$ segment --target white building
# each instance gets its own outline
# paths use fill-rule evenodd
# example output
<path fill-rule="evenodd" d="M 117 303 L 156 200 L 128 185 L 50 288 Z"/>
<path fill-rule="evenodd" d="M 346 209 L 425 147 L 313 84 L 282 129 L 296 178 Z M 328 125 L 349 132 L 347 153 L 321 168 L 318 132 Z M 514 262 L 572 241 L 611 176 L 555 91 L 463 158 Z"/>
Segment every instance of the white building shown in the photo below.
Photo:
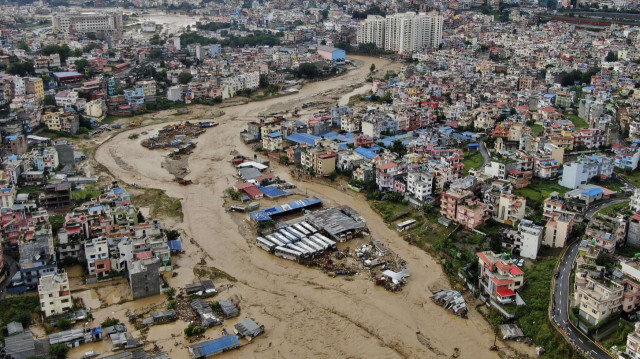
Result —
<path fill-rule="evenodd" d="M 407 174 L 407 192 L 419 200 L 424 200 L 431 196 L 433 188 L 433 175 L 429 173 L 425 172 L 420 172 L 411 172 Z"/>
<path fill-rule="evenodd" d="M 14 95 L 25 95 L 26 91 L 26 87 L 24 79 L 16 76 L 12 78 L 12 81 L 14 85 Z"/>
<path fill-rule="evenodd" d="M 630 199 L 630 206 L 634 212 L 640 212 L 640 189 L 635 189 L 633 194 Z"/>
<path fill-rule="evenodd" d="M 39 280 L 38 291 L 41 309 L 45 316 L 46 317 L 62 314 L 72 309 L 73 303 L 71 299 L 68 277 L 66 273 L 59 273 L 53 274 L 42 275 Z"/>
<path fill-rule="evenodd" d="M 109 251 L 107 239 L 95 238 L 90 241 L 85 242 L 84 246 L 88 272 L 89 276 L 95 276 L 99 274 L 103 274 L 109 271 L 111 267 L 109 257 Z"/>
<path fill-rule="evenodd" d="M 385 20 L 385 50 L 401 53 L 413 53 L 428 48 L 437 48 L 442 41 L 442 35 L 443 17 L 436 12 L 428 13 L 418 13 L 408 12 L 387 16 Z"/>
<path fill-rule="evenodd" d="M 258 71 L 243 73 L 241 77 L 244 89 L 249 89 L 251 90 L 259 88 L 259 82 L 260 74 Z"/>
<path fill-rule="evenodd" d="M 167 89 L 167 99 L 170 101 L 182 101 L 182 90 L 180 86 L 172 86 Z"/>
<path fill-rule="evenodd" d="M 603 155 L 592 155 L 587 157 L 580 157 L 576 162 L 567 163 L 564 165 L 562 177 L 558 184 L 564 187 L 575 189 L 585 184 L 594 177 L 599 176 L 606 178 L 610 177 L 612 175 L 614 168 L 614 159 Z"/>
<path fill-rule="evenodd" d="M 357 44 L 367 44 L 371 43 L 375 44 L 379 48 L 385 48 L 385 18 L 381 16 L 377 15 L 368 15 L 366 19 L 361 22 L 358 26 L 357 37 Z"/>
<path fill-rule="evenodd" d="M 520 247 L 520 256 L 532 259 L 536 259 L 538 251 L 542 243 L 544 228 L 541 226 L 536 225 L 530 220 L 523 219 L 518 226 L 519 239 L 516 242 L 516 247 Z"/>
<path fill-rule="evenodd" d="M 89 12 L 56 13 L 52 15 L 52 22 L 53 32 L 78 32 L 83 33 L 105 31 L 114 32 L 123 30 L 123 20 L 121 11 L 92 11 Z"/>
<path fill-rule="evenodd" d="M 512 195 L 514 194 L 501 193 L 498 204 L 498 208 L 496 213 L 494 213 L 494 219 L 501 223 L 505 223 L 510 225 L 514 225 L 517 221 L 523 219 L 525 215 L 526 198 L 520 196 Z"/>
<path fill-rule="evenodd" d="M 57 93 L 56 93 L 55 97 L 56 105 L 60 107 L 68 108 L 76 105 L 76 103 L 78 99 L 78 93 L 75 91 L 61 91 Z"/>
<path fill-rule="evenodd" d="M 636 322 L 634 331 L 627 336 L 627 340 L 625 353 L 632 359 L 640 359 L 640 322 Z"/>

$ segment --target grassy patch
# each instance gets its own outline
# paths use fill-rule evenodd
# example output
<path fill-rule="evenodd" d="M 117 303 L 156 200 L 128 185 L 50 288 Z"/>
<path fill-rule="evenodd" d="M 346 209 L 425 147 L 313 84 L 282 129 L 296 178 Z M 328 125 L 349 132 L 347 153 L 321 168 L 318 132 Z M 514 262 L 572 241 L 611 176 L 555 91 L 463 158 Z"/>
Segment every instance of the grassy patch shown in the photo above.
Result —
<path fill-rule="evenodd" d="M 515 194 L 516 194 L 535 201 L 542 201 L 549 197 L 552 192 L 558 192 L 561 196 L 571 189 L 563 187 L 556 182 L 538 179 L 533 179 L 531 183 L 528 187 L 514 190 Z"/>
<path fill-rule="evenodd" d="M 625 202 L 618 203 L 610 206 L 605 207 L 599 210 L 597 213 L 609 216 L 615 215 L 625 208 L 629 206 L 629 201 L 625 201 Z"/>
<path fill-rule="evenodd" d="M 572 122 L 577 130 L 578 130 L 589 127 L 588 123 L 585 120 L 578 116 L 573 114 L 566 114 L 568 115 L 564 115 L 564 117 Z"/>
<path fill-rule="evenodd" d="M 411 208 L 406 204 L 387 201 L 376 201 L 372 203 L 372 207 L 380 213 L 383 218 L 385 222 L 389 223 L 405 217 L 411 212 Z"/>
<path fill-rule="evenodd" d="M 150 207 L 150 215 L 155 218 L 160 217 L 170 217 L 178 219 L 182 221 L 183 217 L 182 208 L 180 200 L 168 196 L 164 191 L 157 189 L 144 189 L 142 193 L 132 194 L 132 201 L 139 207 Z"/>
<path fill-rule="evenodd" d="M 533 124 L 535 125 L 531 125 L 530 127 L 532 131 L 536 136 L 540 135 L 543 131 L 543 126 L 539 124 Z"/>
<path fill-rule="evenodd" d="M 466 153 L 465 153 L 463 162 L 464 166 L 464 173 L 466 174 L 472 169 L 476 169 L 480 168 L 484 164 L 484 160 L 481 153 L 478 151 L 471 151 Z"/>
<path fill-rule="evenodd" d="M 626 343 L 627 335 L 633 332 L 634 330 L 633 324 L 622 319 L 619 319 L 618 329 L 612 334 L 602 341 L 603 346 L 606 348 L 610 348 L 613 346 L 622 347 L 622 351 L 624 352 L 624 347 L 626 347 Z"/>
<path fill-rule="evenodd" d="M 548 318 L 548 310 L 550 303 L 550 284 L 555 271 L 557 259 L 538 261 L 535 265 L 524 268 L 526 283 L 520 293 L 527 306 L 517 307 L 516 314 L 517 321 L 526 336 L 532 338 L 535 344 L 546 349 L 545 357 L 552 358 L 577 358 L 577 354 L 568 346 L 564 340 L 552 327 Z"/>
<path fill-rule="evenodd" d="M 84 188 L 86 189 L 80 190 L 76 190 L 72 191 L 72 199 L 75 201 L 80 201 L 80 202 L 89 200 L 92 198 L 97 198 L 101 195 L 102 191 L 100 189 L 97 185 L 93 184 L 94 185 L 89 185 Z"/>
<path fill-rule="evenodd" d="M 38 296 L 23 295 L 21 296 L 12 297 L 0 300 L 0 307 L 3 308 L 0 312 L 0 327 L 5 328 L 8 323 L 14 321 L 21 322 L 26 329 L 33 321 L 33 315 L 40 312 L 40 304 Z M 5 331 L 3 329 L 0 333 L 0 339 L 4 338 Z"/>
<path fill-rule="evenodd" d="M 615 254 L 621 256 L 629 258 L 633 258 L 634 257 L 636 253 L 640 253 L 640 247 L 626 246 L 622 246 L 624 247 L 616 247 L 615 252 Z"/>
<path fill-rule="evenodd" d="M 221 270 L 214 267 L 196 266 L 198 267 L 194 267 L 193 272 L 196 277 L 203 278 L 207 278 L 211 280 L 221 279 L 226 279 L 232 282 L 236 282 L 238 280 L 229 274 Z"/>
<path fill-rule="evenodd" d="M 617 174 L 624 178 L 635 186 L 640 188 L 640 171 L 637 171 L 637 170 L 630 173 L 627 173 L 621 171 Z"/>

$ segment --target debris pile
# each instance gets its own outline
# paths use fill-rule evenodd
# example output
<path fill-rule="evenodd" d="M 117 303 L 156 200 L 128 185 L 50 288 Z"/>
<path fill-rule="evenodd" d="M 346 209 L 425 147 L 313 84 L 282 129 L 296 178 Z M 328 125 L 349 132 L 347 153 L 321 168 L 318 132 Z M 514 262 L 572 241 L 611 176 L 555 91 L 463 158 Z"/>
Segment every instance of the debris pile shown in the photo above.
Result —
<path fill-rule="evenodd" d="M 446 289 L 447 290 L 442 290 L 436 293 L 431 297 L 434 302 L 439 305 L 459 316 L 465 318 L 467 317 L 467 307 L 466 302 L 462 294 L 454 290 Z"/>
<path fill-rule="evenodd" d="M 143 140 L 141 144 L 145 147 L 150 149 L 167 148 L 171 147 L 178 148 L 179 154 L 188 153 L 196 144 L 190 140 L 199 136 L 205 132 L 206 128 L 214 126 L 214 123 L 210 122 L 205 122 L 195 123 L 187 121 L 179 124 L 174 124 L 168 125 L 159 130 L 157 135 L 150 136 L 148 139 Z"/>
<path fill-rule="evenodd" d="M 406 278 L 410 276 L 409 272 L 406 268 L 406 262 L 399 257 L 378 240 L 374 240 L 369 243 L 357 247 L 354 253 L 357 258 L 359 258 L 365 268 L 369 269 L 372 278 L 376 284 L 384 287 L 390 291 L 400 291 L 406 283 Z"/>

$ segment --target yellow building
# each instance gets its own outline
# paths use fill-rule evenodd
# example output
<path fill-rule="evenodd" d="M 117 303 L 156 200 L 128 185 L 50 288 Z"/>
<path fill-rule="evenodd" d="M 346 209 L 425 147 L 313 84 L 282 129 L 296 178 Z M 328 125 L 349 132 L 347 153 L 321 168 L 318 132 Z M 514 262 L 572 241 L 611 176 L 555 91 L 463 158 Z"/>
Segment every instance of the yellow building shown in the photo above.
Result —
<path fill-rule="evenodd" d="M 32 94 L 36 95 L 39 99 L 44 100 L 45 95 L 44 92 L 44 88 L 43 81 L 41 78 L 31 77 L 25 79 L 25 90 L 27 94 Z"/>

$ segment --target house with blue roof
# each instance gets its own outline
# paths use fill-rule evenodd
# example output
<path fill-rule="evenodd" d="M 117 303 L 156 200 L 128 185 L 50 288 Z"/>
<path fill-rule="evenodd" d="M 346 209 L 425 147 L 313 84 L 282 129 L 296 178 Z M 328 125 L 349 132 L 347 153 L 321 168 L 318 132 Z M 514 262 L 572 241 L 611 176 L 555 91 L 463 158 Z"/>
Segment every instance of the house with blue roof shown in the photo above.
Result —
<path fill-rule="evenodd" d="M 270 151 L 278 151 L 283 149 L 283 142 L 284 136 L 279 132 L 272 132 L 263 137 L 262 141 L 262 145 L 265 150 Z"/>
<path fill-rule="evenodd" d="M 566 193 L 564 197 L 565 199 L 567 209 L 573 211 L 580 213 L 583 213 L 596 202 L 610 198 L 615 192 L 603 187 L 591 184 L 587 184 Z"/>
<path fill-rule="evenodd" d="M 564 164 L 562 175 L 562 177 L 559 182 L 561 186 L 574 189 L 587 184 L 592 178 L 599 177 L 604 179 L 608 178 L 613 174 L 614 166 L 614 159 L 603 155 L 594 155 L 586 157 L 581 157 L 576 161 Z"/>

